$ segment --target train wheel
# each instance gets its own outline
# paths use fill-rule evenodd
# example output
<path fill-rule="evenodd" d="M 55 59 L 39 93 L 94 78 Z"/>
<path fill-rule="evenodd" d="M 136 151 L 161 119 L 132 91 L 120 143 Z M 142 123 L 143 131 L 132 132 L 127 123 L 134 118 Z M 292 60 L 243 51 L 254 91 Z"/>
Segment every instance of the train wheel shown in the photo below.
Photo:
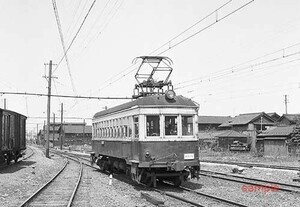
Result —
<path fill-rule="evenodd" d="M 18 161 L 19 156 L 17 155 L 15 155 L 14 160 L 15 163 L 19 162 Z"/>
<path fill-rule="evenodd" d="M 9 165 L 11 160 L 11 157 L 9 152 L 6 157 L 6 164 Z"/>
<path fill-rule="evenodd" d="M 180 186 L 182 181 L 181 182 L 180 176 L 176 176 L 178 177 L 174 177 L 173 182 L 172 180 L 173 184 L 177 187 Z"/>

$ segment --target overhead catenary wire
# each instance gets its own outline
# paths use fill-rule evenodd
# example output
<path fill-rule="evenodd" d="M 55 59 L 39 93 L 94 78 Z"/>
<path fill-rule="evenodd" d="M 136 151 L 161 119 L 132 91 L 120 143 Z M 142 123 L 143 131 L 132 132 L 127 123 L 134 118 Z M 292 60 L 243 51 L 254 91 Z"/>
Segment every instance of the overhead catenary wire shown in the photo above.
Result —
<path fill-rule="evenodd" d="M 101 35 L 117 13 L 119 9 L 122 5 L 124 1 L 125 0 L 122 0 L 120 4 L 118 6 L 117 4 L 119 0 L 116 0 L 113 6 L 108 13 L 99 28 L 101 29 L 92 37 L 87 41 L 88 38 L 85 39 L 82 43 L 81 45 L 83 48 L 77 56 L 81 57 L 82 56 L 91 48 L 91 44 L 98 39 L 100 35 Z M 99 15 L 91 28 L 88 33 L 87 37 L 88 37 L 91 32 L 92 29 L 98 21 L 99 19 L 102 15 L 101 15 L 103 12 L 107 7 L 110 0 L 109 0 L 102 10 L 100 15 Z M 76 59 L 75 57 L 75 62 L 79 60 L 78 58 Z"/>
<path fill-rule="evenodd" d="M 285 51 L 290 48 L 292 47 L 290 46 L 285 48 L 284 48 L 268 54 L 243 63 L 236 66 L 230 67 L 224 70 L 221 70 L 215 73 L 211 73 L 210 75 L 204 76 L 200 78 L 196 78 L 188 81 L 185 81 L 175 85 L 176 87 L 176 85 L 178 86 L 173 89 L 180 89 L 200 84 L 206 81 L 210 82 L 213 80 L 221 78 L 225 76 L 228 76 L 249 69 L 254 70 L 254 68 L 263 65 L 292 57 L 300 54 L 300 50 L 295 52 L 289 53 L 283 51 Z M 276 57 L 271 57 L 271 59 L 264 60 L 260 62 L 250 64 L 250 65 L 243 66 L 244 64 L 254 62 L 252 61 L 258 60 L 271 55 L 278 53 L 279 52 L 283 52 L 281 55 L 281 53 Z M 298 43 L 292 46 L 296 46 L 300 45 L 300 43 Z M 237 66 L 242 66 L 244 67 L 237 68 Z M 182 85 L 186 83 L 190 83 L 186 85 Z M 199 81 L 194 83 L 193 84 L 194 81 Z"/>
<path fill-rule="evenodd" d="M 51 97 L 71 98 L 74 99 L 99 99 L 97 100 L 106 99 L 121 99 L 119 100 L 126 99 L 132 99 L 132 97 L 104 97 L 86 96 L 76 96 L 64 95 L 52 94 L 50 95 Z M 0 94 L 5 95 L 19 95 L 36 96 L 49 96 L 49 95 L 47 94 L 37 93 L 18 92 L 14 92 L 0 91 Z"/>
<path fill-rule="evenodd" d="M 207 19 L 208 16 L 211 16 L 222 9 L 229 4 L 229 3 L 233 1 L 231 0 L 216 9 L 212 12 L 191 26 L 186 29 L 178 35 L 168 41 L 164 44 L 158 48 L 148 54 L 152 54 L 165 46 L 168 46 L 168 48 L 162 51 L 155 55 L 160 55 L 172 49 L 202 32 L 208 29 L 217 23 L 218 23 L 242 9 L 251 3 L 255 1 L 253 0 L 249 1 L 236 9 L 219 18 L 216 19 L 216 21 L 197 31 L 180 41 L 176 43 L 173 45 L 171 45 L 171 41 L 172 41 L 186 33 L 188 31 L 196 25 L 203 21 L 203 20 Z M 114 83 L 123 78 L 137 69 L 137 67 L 136 67 L 125 74 L 121 75 L 124 71 L 129 69 L 127 68 L 118 73 L 114 76 L 113 77 L 118 77 L 116 80 L 112 81 L 110 81 L 109 85 L 113 84 Z M 98 90 L 101 90 L 104 88 L 108 87 L 107 85 L 102 88 Z M 119 77 L 118 76 L 122 75 Z"/>
<path fill-rule="evenodd" d="M 81 45 L 83 45 L 84 47 L 86 40 L 87 42 L 87 40 L 89 36 L 92 32 L 93 28 L 95 28 L 96 24 L 100 21 L 100 19 L 103 15 L 111 0 L 108 0 L 104 6 L 101 10 L 97 17 L 96 18 L 94 22 L 90 28 L 88 32 L 87 38 L 84 39 Z M 81 53 L 83 53 L 83 52 L 86 47 L 87 49 L 89 45 L 92 41 L 91 39 L 89 42 L 90 43 L 85 44 L 88 45 L 88 46 L 85 46 Z M 93 39 L 95 38 L 90 38 Z"/>
<path fill-rule="evenodd" d="M 71 72 L 71 70 L 67 54 L 65 43 L 63 35 L 62 27 L 60 21 L 59 15 L 56 3 L 56 0 L 52 0 L 53 7 L 55 15 L 58 28 L 59 33 L 62 46 L 64 54 L 65 54 L 65 60 L 67 65 L 69 77 L 70 77 L 72 88 L 74 94 L 77 94 L 73 78 Z"/>
<path fill-rule="evenodd" d="M 208 74 L 204 76 L 183 81 L 176 84 L 174 85 L 177 86 L 181 85 L 183 84 L 205 79 L 209 79 L 215 75 L 216 76 L 219 74 L 230 73 L 228 74 L 232 73 L 248 68 L 252 66 L 255 67 L 255 64 L 246 66 L 243 66 L 243 65 L 256 61 L 275 54 L 279 53 L 279 59 L 285 58 L 290 56 L 297 55 L 295 54 L 291 54 L 287 55 L 287 50 L 298 46 L 300 45 L 300 42 L 294 44 L 278 50 L 276 50 L 250 60 L 248 60 L 238 64 L 216 72 Z M 239 69 L 242 65 L 244 68 Z"/>
<path fill-rule="evenodd" d="M 69 50 L 73 44 L 78 35 L 82 28 L 86 20 L 90 13 L 96 2 L 96 0 L 94 0 L 89 9 L 82 22 L 76 33 L 68 47 L 66 51 L 58 63 L 56 67 L 53 72 L 54 73 L 58 68 L 63 60 L 67 54 Z"/>
<path fill-rule="evenodd" d="M 265 76 L 270 73 L 273 74 L 276 72 L 275 66 L 276 67 L 278 67 L 296 62 L 300 60 L 300 58 L 298 58 L 296 59 L 281 63 L 263 67 L 254 70 L 258 72 L 263 72 L 267 70 L 272 70 L 271 72 L 262 74 L 256 73 L 254 74 L 250 74 L 253 76 L 251 77 L 256 79 L 255 80 L 262 78 L 266 79 L 265 78 Z M 223 81 L 219 83 L 221 84 L 217 84 L 215 83 L 213 84 L 214 90 L 217 89 L 216 86 L 221 86 L 218 88 L 224 89 L 221 91 L 227 91 L 228 89 L 228 85 L 232 85 L 233 84 L 230 80 L 230 82 L 225 82 Z M 243 74 L 237 73 L 235 73 L 235 77 L 239 76 L 239 77 Z M 191 93 L 195 91 L 194 89 L 187 91 L 187 93 Z M 194 83 L 196 84 L 192 84 L 195 86 L 199 85 L 200 83 Z M 285 67 L 284 70 L 291 69 L 286 67 Z M 249 72 L 253 73 L 255 71 L 250 70 Z M 217 80 L 222 80 L 220 79 L 227 77 L 225 76 Z M 299 64 L 297 64 L 293 66 L 299 66 Z M 250 76 L 247 76 L 248 79 L 250 79 Z M 214 95 L 217 93 L 215 92 L 212 94 Z M 201 85 L 203 83 L 204 85 L 204 82 L 201 82 Z M 201 95 L 196 95 L 198 96 L 193 96 L 196 97 Z M 281 72 L 279 71 L 277 71 L 277 72 Z M 280 69 L 279 67 L 278 69 Z M 207 91 L 207 88 L 206 89 Z"/>

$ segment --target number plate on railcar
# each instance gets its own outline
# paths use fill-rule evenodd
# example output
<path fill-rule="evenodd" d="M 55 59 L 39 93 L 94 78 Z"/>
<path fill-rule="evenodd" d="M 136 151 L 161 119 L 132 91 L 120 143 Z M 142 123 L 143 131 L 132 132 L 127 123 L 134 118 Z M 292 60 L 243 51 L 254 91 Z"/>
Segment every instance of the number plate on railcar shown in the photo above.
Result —
<path fill-rule="evenodd" d="M 194 159 L 194 153 L 186 153 L 185 155 L 184 153 L 184 158 L 185 160 L 189 160 Z"/>

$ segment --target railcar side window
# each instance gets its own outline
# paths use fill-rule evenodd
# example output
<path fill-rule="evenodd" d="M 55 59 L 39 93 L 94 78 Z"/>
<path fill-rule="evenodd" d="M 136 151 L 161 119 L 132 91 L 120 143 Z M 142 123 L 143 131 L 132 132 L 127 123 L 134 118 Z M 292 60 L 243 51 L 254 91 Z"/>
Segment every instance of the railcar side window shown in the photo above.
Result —
<path fill-rule="evenodd" d="M 177 127 L 177 116 L 165 116 L 165 135 L 177 135 L 178 132 Z"/>
<path fill-rule="evenodd" d="M 159 136 L 160 134 L 160 121 L 159 116 L 147 116 L 146 120 L 147 132 L 147 136 Z"/>
<path fill-rule="evenodd" d="M 182 116 L 182 133 L 183 137 L 185 135 L 193 135 L 193 117 L 191 116 Z"/>
<path fill-rule="evenodd" d="M 139 118 L 138 117 L 134 117 L 134 128 L 135 138 L 138 138 L 139 136 Z"/>

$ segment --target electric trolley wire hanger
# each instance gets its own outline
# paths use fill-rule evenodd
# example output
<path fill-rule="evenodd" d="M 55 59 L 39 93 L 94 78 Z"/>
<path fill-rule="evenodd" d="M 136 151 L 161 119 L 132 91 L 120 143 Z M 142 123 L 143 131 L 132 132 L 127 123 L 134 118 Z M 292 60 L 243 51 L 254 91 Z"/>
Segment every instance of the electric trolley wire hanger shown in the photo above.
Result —
<path fill-rule="evenodd" d="M 172 72 L 173 68 L 171 67 L 172 61 L 170 58 L 162 56 L 141 56 L 134 59 L 132 63 L 136 63 L 138 59 L 142 59 L 141 63 L 135 75 L 135 77 L 137 84 L 135 85 L 133 98 L 137 98 L 157 94 L 167 94 L 166 91 L 171 91 L 175 97 L 175 94 L 173 90 L 173 86 L 169 78 Z M 164 89 L 165 86 L 168 88 L 165 92 Z"/>

